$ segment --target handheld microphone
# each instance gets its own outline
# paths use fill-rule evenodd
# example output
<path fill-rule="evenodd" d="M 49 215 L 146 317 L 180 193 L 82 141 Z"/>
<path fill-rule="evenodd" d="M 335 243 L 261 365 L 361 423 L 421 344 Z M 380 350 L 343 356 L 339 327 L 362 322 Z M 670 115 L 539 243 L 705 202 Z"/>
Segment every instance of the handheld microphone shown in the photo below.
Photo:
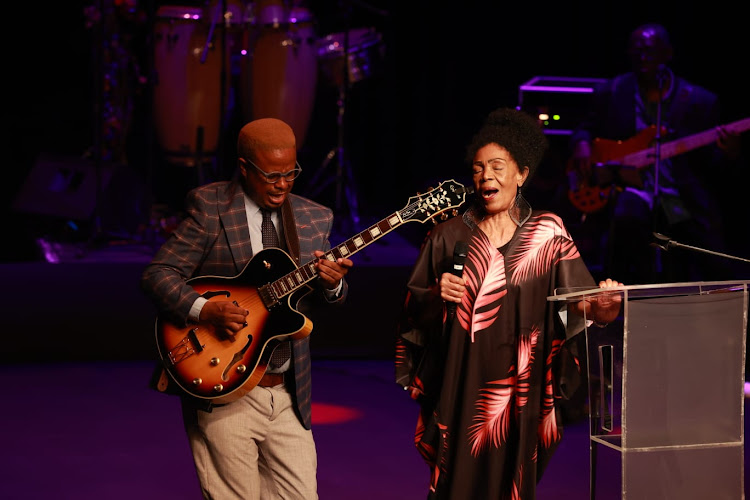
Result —
<path fill-rule="evenodd" d="M 467 242 L 463 241 L 459 241 L 454 245 L 453 260 L 453 265 L 451 271 L 455 276 L 462 277 L 465 262 L 468 252 L 469 247 Z M 455 314 L 457 307 L 457 302 L 447 302 L 447 308 L 448 318 L 452 319 Z"/>

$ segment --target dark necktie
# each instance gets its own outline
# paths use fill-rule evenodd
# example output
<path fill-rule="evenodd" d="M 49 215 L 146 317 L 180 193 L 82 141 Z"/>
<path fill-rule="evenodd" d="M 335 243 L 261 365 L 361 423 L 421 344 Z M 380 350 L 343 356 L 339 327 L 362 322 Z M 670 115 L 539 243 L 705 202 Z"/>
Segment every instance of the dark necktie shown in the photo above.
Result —
<path fill-rule="evenodd" d="M 265 209 L 261 209 L 263 217 L 261 228 L 263 245 L 264 249 L 271 247 L 280 248 L 280 241 L 271 217 L 271 211 Z M 290 358 L 291 354 L 290 341 L 282 341 L 275 349 L 271 356 L 270 363 L 271 368 L 279 368 Z"/>
<path fill-rule="evenodd" d="M 263 216 L 261 228 L 262 234 L 262 242 L 264 248 L 275 247 L 280 247 L 280 241 L 271 217 L 271 211 L 265 209 L 261 209 L 262 215 Z"/>

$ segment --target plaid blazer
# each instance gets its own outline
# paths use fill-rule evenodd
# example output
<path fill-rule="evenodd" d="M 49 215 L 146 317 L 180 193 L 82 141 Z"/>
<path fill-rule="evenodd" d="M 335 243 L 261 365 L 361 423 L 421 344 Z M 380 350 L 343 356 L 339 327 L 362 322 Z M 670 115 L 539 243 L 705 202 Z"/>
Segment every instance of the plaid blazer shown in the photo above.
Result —
<path fill-rule="evenodd" d="M 187 327 L 189 310 L 199 295 L 186 281 L 197 276 L 234 277 L 241 273 L 253 255 L 250 240 L 242 187 L 237 181 L 222 181 L 195 188 L 186 197 L 186 216 L 168 238 L 142 273 L 141 288 L 152 299 L 160 315 L 179 327 Z M 327 251 L 331 248 L 329 239 L 333 221 L 333 213 L 331 209 L 297 195 L 289 194 L 281 213 L 284 242 L 288 252 L 297 266 L 313 260 L 315 250 Z M 303 425 L 309 429 L 311 425 L 311 367 L 309 337 L 293 341 L 293 368 L 295 377 L 295 399 L 297 412 Z M 332 304 L 341 304 L 347 296 L 348 284 L 344 281 L 342 292 Z M 310 284 L 324 297 L 321 288 L 314 279 Z"/>

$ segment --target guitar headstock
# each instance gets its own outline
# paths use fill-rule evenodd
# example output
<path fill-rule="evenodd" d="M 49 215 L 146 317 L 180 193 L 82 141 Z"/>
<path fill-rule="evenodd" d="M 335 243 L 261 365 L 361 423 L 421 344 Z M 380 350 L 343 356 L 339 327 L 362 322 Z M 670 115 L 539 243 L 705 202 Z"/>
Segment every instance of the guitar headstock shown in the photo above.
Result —
<path fill-rule="evenodd" d="M 456 209 L 464 203 L 467 194 L 473 193 L 473 187 L 465 187 L 461 184 L 451 179 L 440 183 L 437 187 L 425 193 L 410 197 L 406 206 L 401 210 L 398 213 L 403 221 L 415 220 L 423 223 L 452 209 Z"/>

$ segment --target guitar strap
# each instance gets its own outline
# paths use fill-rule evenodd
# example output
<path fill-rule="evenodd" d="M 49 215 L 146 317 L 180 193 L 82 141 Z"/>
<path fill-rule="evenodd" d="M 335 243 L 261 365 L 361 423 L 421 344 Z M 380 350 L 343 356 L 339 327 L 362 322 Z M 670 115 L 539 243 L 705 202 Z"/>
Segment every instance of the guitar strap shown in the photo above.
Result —
<path fill-rule="evenodd" d="M 194 408 L 200 410 L 211 413 L 213 406 L 223 406 L 223 404 L 214 404 L 213 401 L 200 399 L 186 393 L 171 379 L 163 363 L 157 363 L 153 369 L 149 383 L 149 387 L 165 394 L 180 396 L 182 401 Z"/>
<path fill-rule="evenodd" d="M 281 208 L 281 218 L 283 237 L 287 252 L 291 255 L 297 266 L 301 266 L 300 259 L 300 248 L 295 219 L 291 203 L 288 196 Z"/>
<path fill-rule="evenodd" d="M 298 267 L 300 266 L 300 253 L 299 240 L 293 209 L 288 196 L 281 208 L 282 244 L 293 259 Z M 270 368 L 277 368 L 283 366 L 292 354 L 291 340 L 285 340 L 278 345 L 274 350 L 270 359 Z"/>

